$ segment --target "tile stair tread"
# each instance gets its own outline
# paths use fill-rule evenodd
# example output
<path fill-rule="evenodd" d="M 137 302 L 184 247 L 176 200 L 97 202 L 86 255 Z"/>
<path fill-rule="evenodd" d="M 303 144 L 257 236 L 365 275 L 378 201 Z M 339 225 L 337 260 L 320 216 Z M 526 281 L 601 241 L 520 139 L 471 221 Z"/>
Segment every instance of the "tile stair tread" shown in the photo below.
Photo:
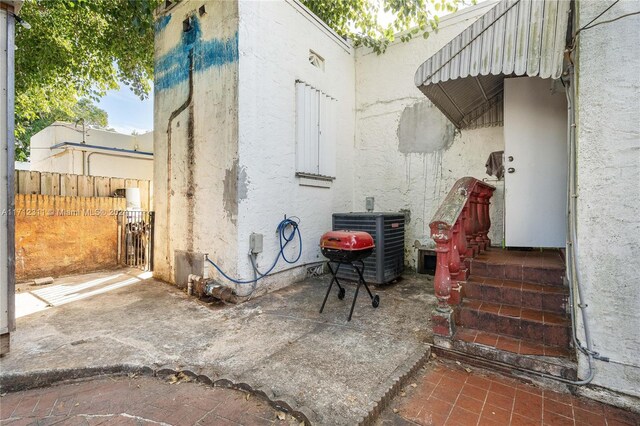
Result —
<path fill-rule="evenodd" d="M 481 299 L 496 303 L 529 309 L 539 309 L 546 312 L 556 313 L 561 315 L 565 314 L 565 306 L 569 293 L 568 288 L 564 287 L 546 287 L 542 285 L 505 280 L 488 279 L 488 282 L 482 282 L 476 278 L 471 277 L 464 285 L 468 293 L 464 299 Z M 499 295 L 486 298 L 478 293 L 485 293 L 483 289 L 495 291 L 497 290 Z M 533 298 L 528 304 L 524 299 L 530 297 L 543 297 L 537 304 Z M 515 297 L 507 295 L 504 290 L 516 295 Z M 559 296 L 565 301 L 559 302 L 557 298 Z"/>
<path fill-rule="evenodd" d="M 520 281 L 549 286 L 555 286 L 564 287 L 564 277 L 566 269 L 563 267 L 551 267 L 544 265 L 532 266 L 504 263 L 486 262 L 478 261 L 474 258 L 469 262 L 470 275 L 483 278 Z"/>
<path fill-rule="evenodd" d="M 570 352 L 567 348 L 542 344 L 538 341 L 534 341 L 526 339 L 502 335 L 472 328 L 466 327 L 461 327 L 456 330 L 454 338 L 471 343 L 492 347 L 497 349 L 522 355 L 544 356 L 570 358 Z"/>
<path fill-rule="evenodd" d="M 505 304 L 488 302 L 482 300 L 465 298 L 461 305 L 461 309 L 469 309 L 481 312 L 494 314 L 499 316 L 514 317 L 518 317 L 523 320 L 543 324 L 547 324 L 562 325 L 568 327 L 570 326 L 570 319 L 562 315 L 545 311 L 519 307 Z M 518 315 L 514 314 L 518 311 Z"/>
<path fill-rule="evenodd" d="M 548 284 L 542 284 L 523 281 L 517 281 L 504 279 L 483 277 L 479 276 L 470 275 L 466 282 L 478 285 L 497 287 L 508 287 L 525 291 L 555 294 L 559 293 L 568 294 L 569 292 L 567 287 Z"/>
<path fill-rule="evenodd" d="M 494 265 L 509 265 L 520 266 L 528 268 L 548 269 L 555 270 L 565 270 L 566 266 L 563 264 L 544 264 L 528 263 L 516 262 L 502 261 L 491 259 L 482 258 L 480 254 L 479 256 L 472 258 L 470 262 L 475 262 Z"/>

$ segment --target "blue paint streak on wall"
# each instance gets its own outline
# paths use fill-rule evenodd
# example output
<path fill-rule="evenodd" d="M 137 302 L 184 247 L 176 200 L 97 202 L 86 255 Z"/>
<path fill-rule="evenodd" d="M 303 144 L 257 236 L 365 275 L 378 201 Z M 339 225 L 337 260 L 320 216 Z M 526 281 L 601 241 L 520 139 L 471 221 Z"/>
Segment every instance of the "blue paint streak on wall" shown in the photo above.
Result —
<path fill-rule="evenodd" d="M 211 67 L 219 67 L 225 64 L 236 62 L 238 58 L 238 36 L 237 32 L 228 39 L 219 39 L 203 40 L 199 20 L 194 16 L 192 20 L 192 27 L 188 32 L 183 32 L 180 43 L 158 59 L 155 64 L 155 78 L 154 87 L 156 92 L 173 88 L 177 85 L 186 81 L 189 75 L 189 52 L 193 49 L 194 65 L 194 72 L 201 72 Z"/>
<path fill-rule="evenodd" d="M 165 28 L 171 20 L 171 15 L 164 15 L 166 16 L 162 16 L 156 20 L 155 25 L 155 32 L 158 33 L 164 30 Z"/>

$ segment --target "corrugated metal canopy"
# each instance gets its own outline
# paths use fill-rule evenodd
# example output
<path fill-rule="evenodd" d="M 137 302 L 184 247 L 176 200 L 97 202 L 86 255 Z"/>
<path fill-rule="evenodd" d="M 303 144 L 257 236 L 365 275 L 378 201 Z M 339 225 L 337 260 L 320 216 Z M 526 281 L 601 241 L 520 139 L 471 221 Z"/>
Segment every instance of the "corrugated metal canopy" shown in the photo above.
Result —
<path fill-rule="evenodd" d="M 494 7 L 420 66 L 415 75 L 415 85 L 460 129 L 502 124 L 502 105 L 503 81 L 506 76 L 536 76 L 556 79 L 561 76 L 570 10 L 570 0 L 503 0 Z"/>

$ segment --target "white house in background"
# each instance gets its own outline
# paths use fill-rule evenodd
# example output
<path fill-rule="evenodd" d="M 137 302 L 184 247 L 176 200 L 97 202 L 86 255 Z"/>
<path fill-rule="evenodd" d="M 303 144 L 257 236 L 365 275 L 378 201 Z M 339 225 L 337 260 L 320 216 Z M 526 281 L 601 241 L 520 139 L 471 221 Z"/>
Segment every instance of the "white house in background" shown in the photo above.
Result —
<path fill-rule="evenodd" d="M 134 179 L 153 180 L 153 132 L 149 132 L 139 135 L 131 135 L 123 134 L 112 131 L 90 128 L 83 129 L 81 125 L 76 126 L 72 123 L 56 122 L 31 137 L 30 171 L 37 171 Z"/>
<path fill-rule="evenodd" d="M 31 169 L 31 163 L 28 161 L 17 161 L 14 163 L 14 167 L 15 171 L 30 171 Z"/>

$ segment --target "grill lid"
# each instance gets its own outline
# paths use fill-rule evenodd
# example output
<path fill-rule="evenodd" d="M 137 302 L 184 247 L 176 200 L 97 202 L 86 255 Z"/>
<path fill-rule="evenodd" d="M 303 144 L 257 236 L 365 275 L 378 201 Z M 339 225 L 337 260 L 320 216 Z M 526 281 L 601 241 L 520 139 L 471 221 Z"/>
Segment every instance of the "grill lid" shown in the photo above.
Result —
<path fill-rule="evenodd" d="M 367 250 L 375 247 L 374 241 L 371 235 L 367 232 L 342 230 L 343 231 L 329 231 L 322 235 L 320 242 L 320 247 L 324 249 L 331 249 L 347 251 Z"/>

